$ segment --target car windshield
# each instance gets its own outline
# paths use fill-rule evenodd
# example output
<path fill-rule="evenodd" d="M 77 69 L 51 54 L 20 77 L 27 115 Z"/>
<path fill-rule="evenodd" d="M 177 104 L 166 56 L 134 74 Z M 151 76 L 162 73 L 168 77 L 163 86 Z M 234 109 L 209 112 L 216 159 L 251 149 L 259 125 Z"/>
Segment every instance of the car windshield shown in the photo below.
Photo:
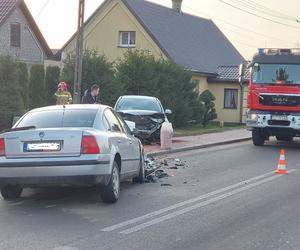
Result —
<path fill-rule="evenodd" d="M 160 106 L 159 102 L 155 99 L 150 99 L 134 98 L 122 98 L 117 105 L 117 111 L 135 110 L 139 110 L 154 111 L 159 113 L 162 112 L 161 106 Z"/>
<path fill-rule="evenodd" d="M 21 127 L 34 126 L 37 128 L 47 128 L 70 127 L 93 127 L 94 122 L 97 111 L 93 109 L 91 110 L 66 110 L 65 111 L 61 110 L 41 111 L 37 111 L 28 113 L 17 125 L 17 127 Z"/>
<path fill-rule="evenodd" d="M 267 84 L 271 85 L 274 84 L 300 85 L 300 64 L 261 64 L 255 63 L 253 67 L 253 71 L 252 78 L 253 83 L 266 85 Z"/>

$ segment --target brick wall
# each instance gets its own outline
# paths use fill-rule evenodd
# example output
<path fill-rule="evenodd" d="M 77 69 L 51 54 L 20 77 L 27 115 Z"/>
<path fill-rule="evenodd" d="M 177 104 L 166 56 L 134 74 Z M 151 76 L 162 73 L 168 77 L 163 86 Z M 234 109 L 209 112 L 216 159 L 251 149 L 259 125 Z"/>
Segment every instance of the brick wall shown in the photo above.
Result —
<path fill-rule="evenodd" d="M 9 17 L 0 27 L 0 55 L 9 55 L 16 58 L 20 61 L 30 64 L 44 63 L 44 53 L 42 47 L 39 43 L 29 25 L 26 19 L 21 10 L 18 8 L 13 11 Z M 10 44 L 10 24 L 16 22 L 21 24 L 21 48 L 11 47 Z"/>

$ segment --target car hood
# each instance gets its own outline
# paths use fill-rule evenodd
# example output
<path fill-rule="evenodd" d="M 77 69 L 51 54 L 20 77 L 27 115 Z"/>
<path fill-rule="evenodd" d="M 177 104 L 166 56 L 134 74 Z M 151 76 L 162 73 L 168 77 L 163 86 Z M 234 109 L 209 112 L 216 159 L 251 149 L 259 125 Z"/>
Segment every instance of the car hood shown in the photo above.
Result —
<path fill-rule="evenodd" d="M 118 113 L 126 115 L 128 114 L 129 115 L 146 116 L 153 116 L 160 117 L 164 117 L 164 113 L 155 111 L 143 110 L 119 110 Z"/>

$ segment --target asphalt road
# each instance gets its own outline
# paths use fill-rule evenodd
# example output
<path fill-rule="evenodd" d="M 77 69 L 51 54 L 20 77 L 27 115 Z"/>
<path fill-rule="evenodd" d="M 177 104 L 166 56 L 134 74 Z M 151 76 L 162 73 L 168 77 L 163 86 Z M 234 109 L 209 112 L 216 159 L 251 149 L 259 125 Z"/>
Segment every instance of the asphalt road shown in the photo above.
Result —
<path fill-rule="evenodd" d="M 249 142 L 241 143 L 188 152 L 168 156 L 179 158 L 187 162 L 188 167 L 168 171 L 170 177 L 163 179 L 156 183 L 139 184 L 123 183 L 120 201 L 112 206 L 100 202 L 97 189 L 52 189 L 26 190 L 22 198 L 15 201 L 0 201 L 0 250 L 27 249 L 45 250 L 134 249 L 177 250 L 186 249 L 238 249 L 271 249 L 300 249 L 300 163 L 299 159 L 300 141 L 293 144 L 280 144 L 273 141 L 264 147 L 255 147 Z M 280 149 L 285 147 L 288 166 L 290 173 L 286 175 L 275 175 L 272 171 L 276 168 Z M 161 184 L 169 184 L 172 186 L 161 186 Z"/>

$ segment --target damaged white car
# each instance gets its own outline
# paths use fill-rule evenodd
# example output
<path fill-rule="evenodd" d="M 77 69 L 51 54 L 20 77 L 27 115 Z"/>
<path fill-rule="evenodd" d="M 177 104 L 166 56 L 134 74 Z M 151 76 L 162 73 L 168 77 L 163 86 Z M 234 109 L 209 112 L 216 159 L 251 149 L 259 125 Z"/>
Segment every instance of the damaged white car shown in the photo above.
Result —
<path fill-rule="evenodd" d="M 126 122 L 134 122 L 135 126 L 135 136 L 139 138 L 144 144 L 148 144 L 154 142 L 160 142 L 160 130 L 163 122 L 168 122 L 167 114 L 168 115 L 172 114 L 171 110 L 169 109 L 164 110 L 162 105 L 159 99 L 155 97 L 131 95 L 121 96 L 118 100 L 115 105 L 115 109 L 122 117 Z"/>

